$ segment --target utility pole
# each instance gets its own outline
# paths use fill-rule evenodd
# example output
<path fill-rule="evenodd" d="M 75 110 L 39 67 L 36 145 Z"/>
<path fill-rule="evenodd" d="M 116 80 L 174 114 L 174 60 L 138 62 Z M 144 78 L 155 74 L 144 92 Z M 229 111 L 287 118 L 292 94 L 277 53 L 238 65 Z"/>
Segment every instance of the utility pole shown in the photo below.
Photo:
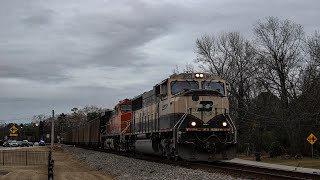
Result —
<path fill-rule="evenodd" d="M 54 110 L 52 110 L 52 119 L 51 134 L 51 150 L 53 150 L 54 138 Z"/>

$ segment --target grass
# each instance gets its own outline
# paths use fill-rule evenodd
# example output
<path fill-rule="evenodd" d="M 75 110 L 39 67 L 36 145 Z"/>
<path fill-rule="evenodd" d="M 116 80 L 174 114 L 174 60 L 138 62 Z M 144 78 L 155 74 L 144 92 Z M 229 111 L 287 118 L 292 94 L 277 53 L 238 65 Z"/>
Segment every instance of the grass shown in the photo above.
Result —
<path fill-rule="evenodd" d="M 268 158 L 264 158 L 263 160 L 262 158 L 262 162 L 270 163 L 275 164 L 288 165 L 286 166 L 302 167 L 307 168 L 320 169 L 320 159 L 302 158 L 304 159 L 280 159 Z"/>
<path fill-rule="evenodd" d="M 320 169 L 320 159 L 312 159 L 307 157 L 302 159 L 281 159 L 265 157 L 262 157 L 261 160 L 261 162 L 269 163 L 273 164 L 277 164 L 289 166 L 300 167 L 318 169 Z M 238 158 L 242 159 L 249 160 L 255 161 L 255 157 L 245 157 L 243 156 Z"/>

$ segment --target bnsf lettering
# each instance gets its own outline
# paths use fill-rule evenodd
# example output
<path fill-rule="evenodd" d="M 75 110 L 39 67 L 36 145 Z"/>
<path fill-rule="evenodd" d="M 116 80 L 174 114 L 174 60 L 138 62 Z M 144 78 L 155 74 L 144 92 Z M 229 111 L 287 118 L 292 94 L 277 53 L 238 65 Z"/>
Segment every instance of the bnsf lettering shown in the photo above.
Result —
<path fill-rule="evenodd" d="M 193 78 L 192 74 L 183 74 L 183 79 L 189 79 Z"/>
<path fill-rule="evenodd" d="M 165 110 L 168 106 L 168 104 L 164 104 L 162 107 L 162 110 Z"/>
<path fill-rule="evenodd" d="M 206 79 L 210 79 L 214 77 L 212 74 L 205 74 L 204 78 Z"/>

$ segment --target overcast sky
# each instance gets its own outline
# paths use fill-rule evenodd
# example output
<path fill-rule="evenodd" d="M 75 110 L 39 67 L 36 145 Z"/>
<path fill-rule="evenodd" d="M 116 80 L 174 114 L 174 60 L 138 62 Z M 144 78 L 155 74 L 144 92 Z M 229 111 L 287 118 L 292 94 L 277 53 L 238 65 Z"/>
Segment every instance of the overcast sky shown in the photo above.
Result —
<path fill-rule="evenodd" d="M 168 77 L 172 72 L 176 65 L 182 70 L 187 63 L 192 63 L 194 59 L 195 39 L 205 34 L 212 35 L 232 31 L 238 31 L 247 37 L 252 37 L 252 27 L 258 20 L 270 16 L 275 16 L 281 19 L 289 19 L 303 26 L 307 34 L 311 34 L 315 31 L 320 29 L 319 19 L 320 15 L 320 0 L 314 0 L 193 0 L 178 1 L 174 0 L 161 1 L 131 0 L 126 1 L 105 0 L 0 0 L 0 122 L 16 122 L 31 121 L 32 115 L 43 114 L 50 115 L 52 108 L 58 113 L 64 112 L 68 114 L 73 107 L 81 108 L 87 105 L 95 105 L 111 109 L 122 98 L 131 98 L 143 92 L 151 89 L 153 85 Z"/>

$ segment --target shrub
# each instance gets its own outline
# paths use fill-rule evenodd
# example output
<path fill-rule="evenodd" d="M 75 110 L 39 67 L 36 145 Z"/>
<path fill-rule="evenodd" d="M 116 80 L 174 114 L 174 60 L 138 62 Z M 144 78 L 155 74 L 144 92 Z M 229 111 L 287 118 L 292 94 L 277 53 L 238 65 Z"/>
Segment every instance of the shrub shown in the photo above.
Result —
<path fill-rule="evenodd" d="M 284 148 L 280 143 L 276 141 L 277 142 L 272 142 L 271 147 L 270 145 L 270 149 L 269 153 L 270 151 L 270 156 L 271 158 L 283 155 L 285 153 L 285 149 Z"/>

